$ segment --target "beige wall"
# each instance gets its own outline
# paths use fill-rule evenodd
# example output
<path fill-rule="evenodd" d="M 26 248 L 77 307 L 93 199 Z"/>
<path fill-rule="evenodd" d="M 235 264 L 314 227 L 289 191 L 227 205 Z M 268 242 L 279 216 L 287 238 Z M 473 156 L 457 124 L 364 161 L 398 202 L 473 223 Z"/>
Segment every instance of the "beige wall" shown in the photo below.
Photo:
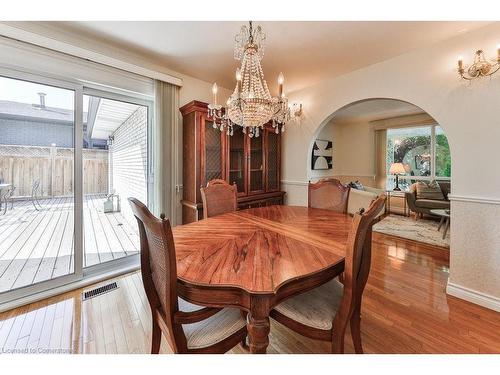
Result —
<path fill-rule="evenodd" d="M 323 128 L 319 129 L 316 139 L 325 139 L 333 141 L 333 170 L 312 170 L 310 164 L 308 164 L 308 180 L 315 181 L 320 178 L 329 177 L 335 177 L 345 183 L 352 181 L 358 180 L 365 185 L 375 187 L 375 182 L 374 178 L 375 172 L 375 143 L 374 132 L 371 125 L 367 122 L 353 122 L 349 123 L 341 122 L 331 119 Z"/>
<path fill-rule="evenodd" d="M 374 136 L 374 132 L 370 124 L 366 122 L 356 122 L 352 123 L 336 123 L 338 141 L 336 153 L 338 169 L 337 174 L 348 177 L 352 180 L 358 179 L 360 181 L 369 179 L 373 182 L 375 171 L 375 150 L 374 146 L 375 142 Z"/>
<path fill-rule="evenodd" d="M 302 184 L 309 178 L 308 156 L 310 151 L 310 142 L 321 127 L 328 122 L 335 111 L 352 102 L 370 98 L 393 98 L 407 101 L 420 107 L 440 123 L 447 135 L 451 148 L 453 162 L 452 169 L 453 180 L 451 226 L 451 259 L 449 292 L 472 301 L 470 293 L 477 295 L 500 310 L 500 239 L 491 224 L 500 218 L 500 174 L 485 172 L 498 170 L 498 141 L 500 137 L 500 119 L 498 112 L 500 93 L 500 75 L 469 84 L 458 77 L 456 70 L 456 56 L 462 53 L 470 62 L 476 49 L 483 48 L 490 55 L 494 56 L 500 33 L 500 23 L 491 25 L 437 44 L 370 66 L 291 94 L 289 100 L 303 102 L 303 115 L 299 125 L 289 126 L 284 136 L 282 185 L 288 194 L 288 202 L 295 204 L 307 204 L 307 185 Z M 478 262 L 478 252 L 482 259 L 488 259 L 488 264 Z M 474 225 L 475 231 L 462 230 Z M 468 296 L 463 290 L 470 291 Z M 483 245 L 478 248 L 475 243 Z"/>

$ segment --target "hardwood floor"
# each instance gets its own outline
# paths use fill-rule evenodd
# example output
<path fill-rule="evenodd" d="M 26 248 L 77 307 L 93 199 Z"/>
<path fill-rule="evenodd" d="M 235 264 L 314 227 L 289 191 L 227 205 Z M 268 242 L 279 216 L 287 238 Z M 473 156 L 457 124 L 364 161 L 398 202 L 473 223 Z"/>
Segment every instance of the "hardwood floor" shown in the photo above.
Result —
<path fill-rule="evenodd" d="M 500 353 L 500 314 L 444 294 L 448 273 L 448 253 L 446 249 L 421 244 L 379 234 L 374 234 L 373 261 L 369 280 L 364 294 L 361 329 L 365 353 Z M 116 353 L 147 353 L 149 349 L 150 314 L 139 273 L 133 273 L 117 279 L 119 289 L 101 296 L 82 302 L 81 289 L 0 314 L 0 353 L 15 350 L 34 352 Z M 272 321 L 268 353 L 325 353 L 329 351 L 328 343 L 311 340 L 299 335 Z M 346 353 L 354 353 L 349 331 L 346 340 Z M 163 337 L 161 352 L 171 352 Z M 242 348 L 236 347 L 231 353 L 246 353 Z"/>

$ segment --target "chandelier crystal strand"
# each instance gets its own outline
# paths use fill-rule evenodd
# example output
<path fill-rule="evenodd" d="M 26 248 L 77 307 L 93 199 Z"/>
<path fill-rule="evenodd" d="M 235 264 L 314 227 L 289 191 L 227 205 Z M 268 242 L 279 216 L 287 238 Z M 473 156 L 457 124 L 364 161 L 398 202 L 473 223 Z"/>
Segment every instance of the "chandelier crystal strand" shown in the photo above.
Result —
<path fill-rule="evenodd" d="M 244 133 L 251 137 L 258 137 L 266 123 L 270 122 L 277 133 L 281 130 L 283 133 L 285 124 L 290 118 L 290 112 L 287 99 L 283 94 L 283 84 L 284 78 L 281 72 L 278 80 L 279 86 L 279 97 L 271 97 L 261 64 L 264 53 L 264 44 L 266 37 L 259 25 L 255 30 L 251 21 L 248 27 L 243 25 L 239 33 L 235 37 L 234 59 L 241 61 L 241 66 L 236 72 L 236 87 L 226 103 L 226 108 L 217 104 L 217 87 L 214 83 L 214 95 L 213 104 L 209 104 L 209 116 L 214 120 L 214 127 L 218 127 L 222 131 L 226 130 L 227 134 L 234 135 L 233 125 L 241 126 Z"/>

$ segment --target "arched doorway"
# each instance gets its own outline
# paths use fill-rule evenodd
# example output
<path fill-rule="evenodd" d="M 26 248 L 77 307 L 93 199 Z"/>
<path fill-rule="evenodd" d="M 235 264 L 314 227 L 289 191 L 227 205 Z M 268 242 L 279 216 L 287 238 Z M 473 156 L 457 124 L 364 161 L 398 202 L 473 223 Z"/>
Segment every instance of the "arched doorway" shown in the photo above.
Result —
<path fill-rule="evenodd" d="M 451 186 L 451 158 L 450 145 L 443 129 L 436 119 L 419 107 L 405 101 L 386 98 L 374 98 L 354 102 L 345 106 L 334 112 L 324 124 L 316 130 L 309 147 L 308 179 L 312 181 L 327 177 L 334 177 L 356 189 L 370 190 L 378 194 L 386 193 L 390 204 L 388 213 L 421 216 L 431 220 L 428 228 L 433 228 L 432 218 L 442 218 L 430 210 L 449 210 L 450 204 L 448 198 Z M 419 200 L 416 196 L 416 184 L 421 182 L 441 190 L 442 199 L 436 191 L 436 200 Z M 449 232 L 440 242 L 439 235 L 429 231 L 429 242 L 442 246 L 449 246 Z M 422 234 L 416 234 L 414 238 L 419 238 Z M 415 192 L 413 196 L 404 193 Z M 434 243 L 431 237 L 437 237 Z"/>

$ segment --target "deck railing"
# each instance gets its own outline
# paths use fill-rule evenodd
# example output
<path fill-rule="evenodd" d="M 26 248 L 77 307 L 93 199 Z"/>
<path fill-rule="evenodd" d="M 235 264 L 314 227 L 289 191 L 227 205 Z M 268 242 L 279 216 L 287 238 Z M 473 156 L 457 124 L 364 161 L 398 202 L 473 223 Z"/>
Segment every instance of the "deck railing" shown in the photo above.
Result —
<path fill-rule="evenodd" d="M 41 197 L 70 196 L 74 194 L 74 149 L 54 146 L 49 147 L 37 146 L 7 145 L 0 145 L 0 180 L 16 187 L 13 198 L 31 196 L 33 181 L 40 180 L 40 189 L 39 193 Z M 83 172 L 84 194 L 96 194 L 108 192 L 108 150 L 83 149 Z"/>

